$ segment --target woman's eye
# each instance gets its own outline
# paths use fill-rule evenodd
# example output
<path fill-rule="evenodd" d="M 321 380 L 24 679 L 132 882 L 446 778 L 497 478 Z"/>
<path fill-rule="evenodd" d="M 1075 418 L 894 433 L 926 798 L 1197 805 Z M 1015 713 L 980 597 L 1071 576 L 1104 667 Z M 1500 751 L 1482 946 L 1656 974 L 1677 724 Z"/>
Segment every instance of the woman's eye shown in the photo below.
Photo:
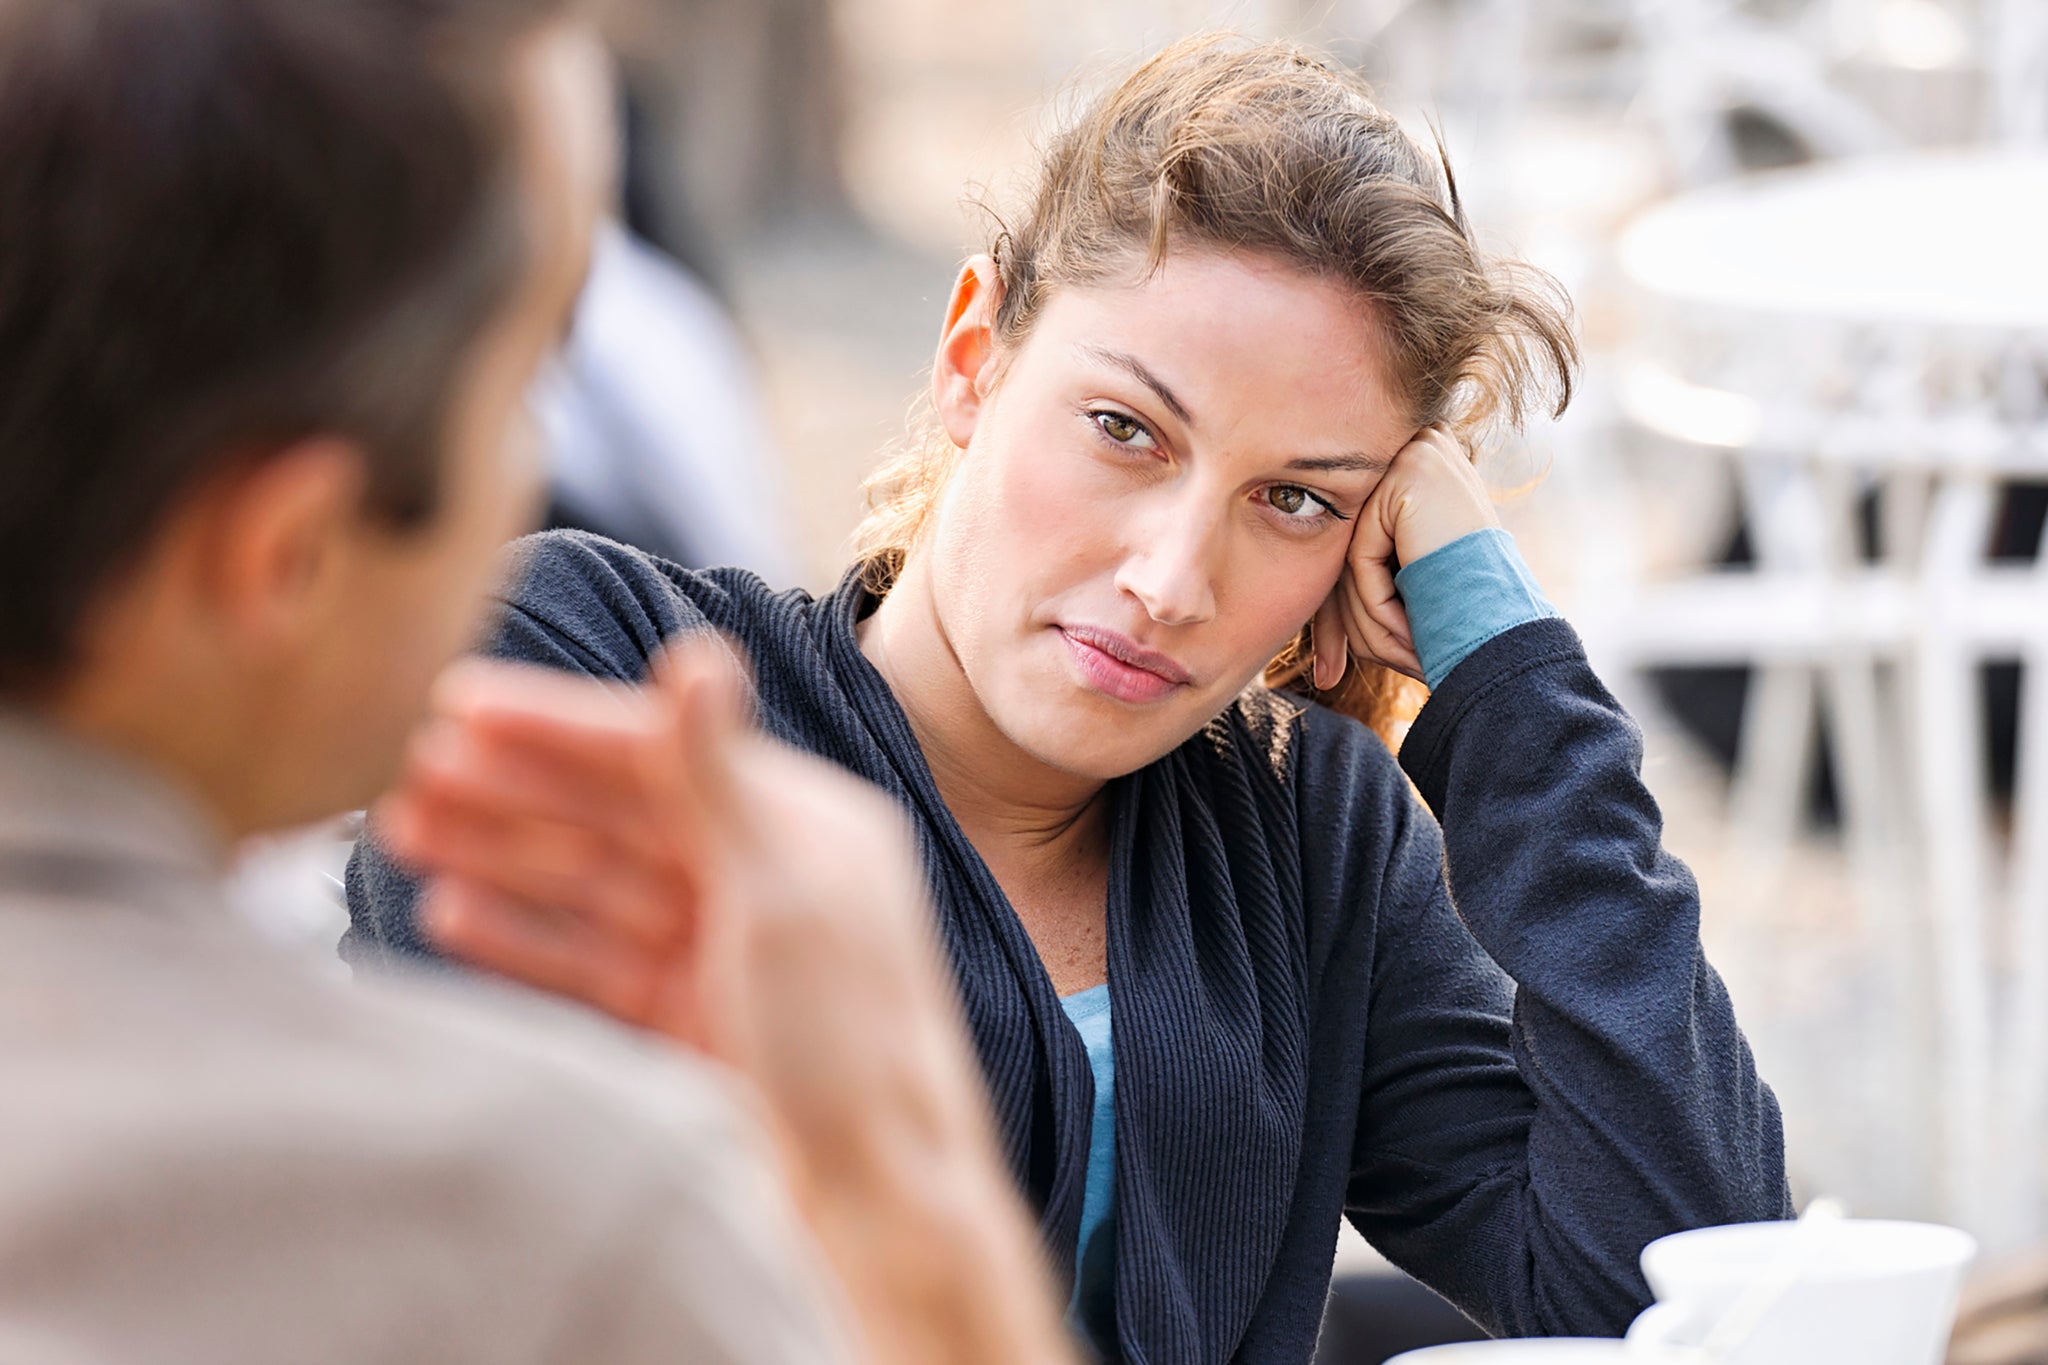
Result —
<path fill-rule="evenodd" d="M 1131 444 L 1146 434 L 1144 427 L 1134 419 L 1115 411 L 1101 410 L 1092 414 L 1094 420 L 1103 433 L 1118 444 Z"/>
<path fill-rule="evenodd" d="M 1267 497 L 1269 504 L 1288 517 L 1306 520 L 1325 514 L 1333 509 L 1307 490 L 1296 486 L 1279 486 L 1268 490 Z"/>

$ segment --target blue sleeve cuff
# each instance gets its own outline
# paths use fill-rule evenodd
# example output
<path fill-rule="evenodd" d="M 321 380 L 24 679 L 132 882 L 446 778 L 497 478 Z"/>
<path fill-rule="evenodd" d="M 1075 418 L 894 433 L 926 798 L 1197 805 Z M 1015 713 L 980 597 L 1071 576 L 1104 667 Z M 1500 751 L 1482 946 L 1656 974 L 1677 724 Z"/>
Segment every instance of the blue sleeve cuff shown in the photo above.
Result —
<path fill-rule="evenodd" d="M 1558 616 L 1524 563 L 1511 536 L 1495 527 L 1468 534 L 1403 567 L 1396 576 L 1396 589 L 1406 608 L 1413 639 L 1429 688 L 1436 689 L 1455 667 L 1485 643 L 1507 630 L 1530 622 Z"/>

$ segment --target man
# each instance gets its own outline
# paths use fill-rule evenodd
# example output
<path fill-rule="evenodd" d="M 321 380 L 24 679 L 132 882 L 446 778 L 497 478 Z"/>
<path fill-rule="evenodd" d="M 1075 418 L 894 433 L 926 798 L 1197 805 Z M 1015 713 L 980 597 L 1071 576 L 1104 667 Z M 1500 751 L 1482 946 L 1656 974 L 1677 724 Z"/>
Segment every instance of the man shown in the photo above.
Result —
<path fill-rule="evenodd" d="M 435 673 L 471 639 L 499 546 L 537 507 L 520 396 L 566 324 L 605 187 L 608 94 L 595 42 L 558 0 L 0 0 L 0 1095 L 0 1361 L 39 1362 L 724 1361 L 1059 1359 L 1066 1348 L 1030 1232 L 992 1148 L 967 1056 L 919 925 L 906 839 L 874 801 L 745 732 L 716 650 L 674 657 L 657 687 L 594 701 L 485 671 L 452 679 L 444 709 L 673 739 L 706 836 L 754 855 L 686 865 L 694 945 L 666 954 L 658 1023 L 717 1050 L 722 1067 L 530 1001 L 460 996 L 453 984 L 340 985 L 272 950 L 223 910 L 217 876 L 237 840 L 362 804 L 390 780 Z M 858 939 L 868 978 L 811 959 Z M 785 1162 L 771 1165 L 755 1111 L 777 1134 Z M 733 775 L 774 769 L 772 791 Z"/>

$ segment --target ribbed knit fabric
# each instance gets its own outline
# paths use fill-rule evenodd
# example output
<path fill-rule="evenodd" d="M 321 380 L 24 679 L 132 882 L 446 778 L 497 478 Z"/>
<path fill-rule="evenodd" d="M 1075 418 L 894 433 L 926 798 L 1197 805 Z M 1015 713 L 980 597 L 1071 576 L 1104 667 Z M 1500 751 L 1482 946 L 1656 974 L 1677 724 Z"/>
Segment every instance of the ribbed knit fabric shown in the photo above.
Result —
<path fill-rule="evenodd" d="M 1346 1213 L 1386 1253 L 1496 1334 L 1618 1334 L 1649 1297 L 1635 1258 L 1649 1239 L 1685 1227 L 1786 1215 L 1780 1118 L 1699 945 L 1696 890 L 1659 844 L 1659 814 L 1640 782 L 1637 733 L 1590 672 L 1568 626 L 1546 619 L 1508 631 L 1459 664 L 1418 720 L 1402 756 L 1446 837 L 1372 733 L 1319 707 L 1255 689 L 1169 756 L 1113 784 L 1108 936 L 1117 1080 L 1117 1345 L 1124 1359 L 1158 1365 L 1309 1360 L 1328 1286 L 1338 1221 Z M 1048 1255 L 1069 1285 L 1085 1183 L 1092 1082 L 1083 1050 L 1019 919 L 941 801 L 902 710 L 858 648 L 853 626 L 873 602 L 851 577 L 827 599 L 774 593 L 743 571 L 694 573 L 590 536 L 538 538 L 492 652 L 599 677 L 638 679 L 665 637 L 710 625 L 752 657 L 765 729 L 889 791 L 915 821 L 937 912 L 1017 1180 L 1039 1211 Z M 413 922 L 414 885 L 366 845 L 350 866 L 350 961 L 424 951 Z"/>

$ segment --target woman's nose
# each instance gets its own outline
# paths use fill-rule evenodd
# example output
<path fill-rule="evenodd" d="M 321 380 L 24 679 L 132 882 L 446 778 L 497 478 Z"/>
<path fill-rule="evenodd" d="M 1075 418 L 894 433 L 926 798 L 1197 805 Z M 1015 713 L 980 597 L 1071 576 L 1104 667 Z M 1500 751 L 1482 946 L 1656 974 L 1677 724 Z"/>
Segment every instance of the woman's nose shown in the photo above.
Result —
<path fill-rule="evenodd" d="M 1195 514 L 1181 507 L 1169 509 L 1133 540 L 1116 577 L 1117 587 L 1136 598 L 1153 620 L 1163 625 L 1187 625 L 1207 620 L 1215 616 L 1215 579 L 1222 550 L 1221 519 L 1212 514 Z"/>

